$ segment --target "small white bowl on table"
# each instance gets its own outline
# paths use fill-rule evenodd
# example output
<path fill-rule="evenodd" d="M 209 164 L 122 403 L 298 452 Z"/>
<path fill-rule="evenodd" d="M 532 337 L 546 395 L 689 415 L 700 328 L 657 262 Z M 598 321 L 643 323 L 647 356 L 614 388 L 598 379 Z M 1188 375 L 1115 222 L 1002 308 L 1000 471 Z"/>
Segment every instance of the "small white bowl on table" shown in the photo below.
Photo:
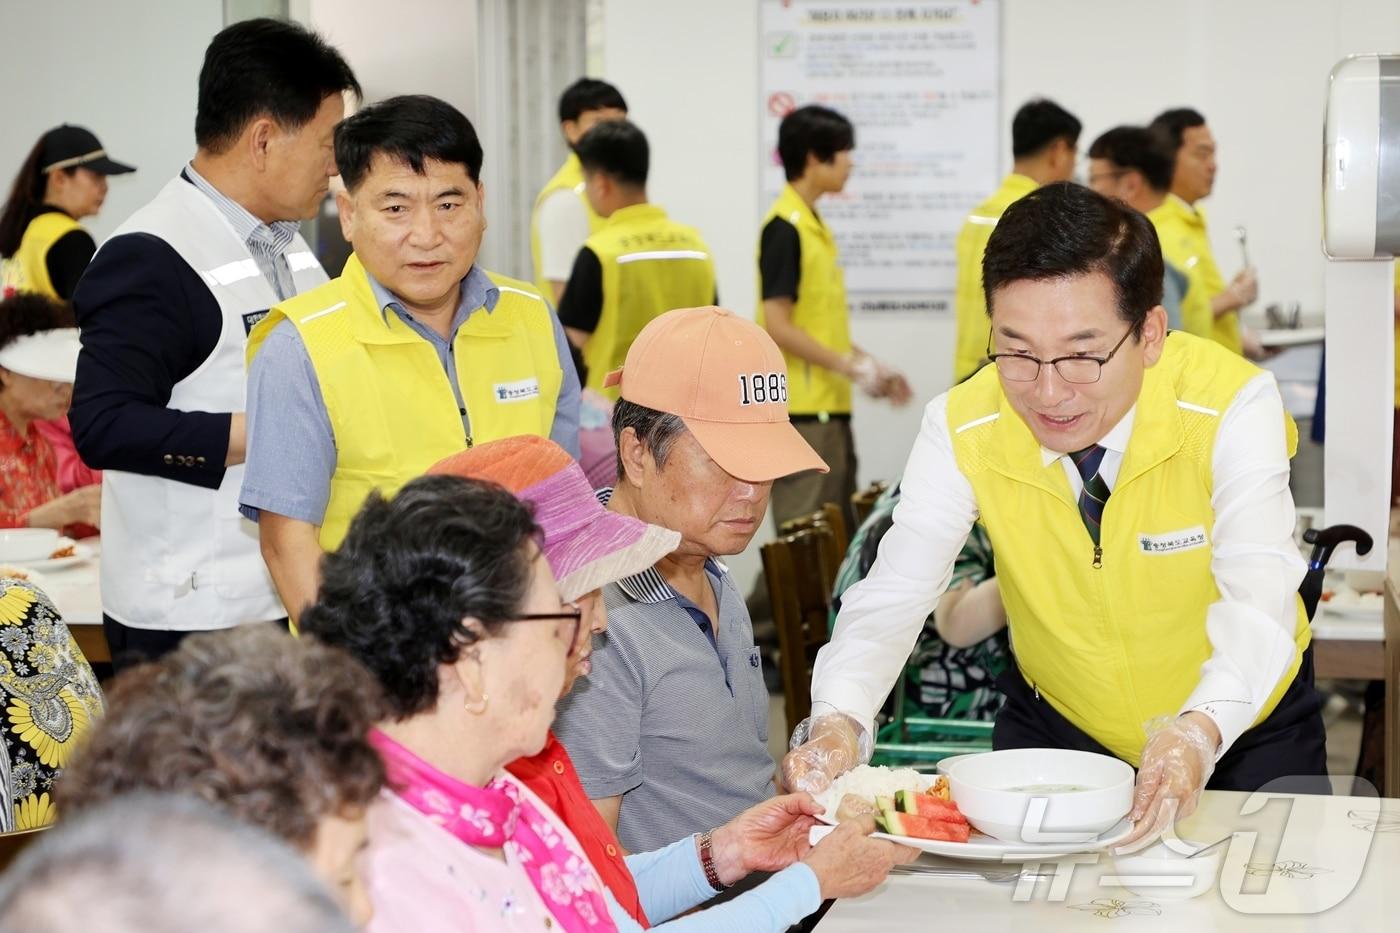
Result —
<path fill-rule="evenodd" d="M 0 563 L 29 562 L 46 560 L 58 548 L 59 532 L 54 529 L 32 528 L 0 529 Z"/>

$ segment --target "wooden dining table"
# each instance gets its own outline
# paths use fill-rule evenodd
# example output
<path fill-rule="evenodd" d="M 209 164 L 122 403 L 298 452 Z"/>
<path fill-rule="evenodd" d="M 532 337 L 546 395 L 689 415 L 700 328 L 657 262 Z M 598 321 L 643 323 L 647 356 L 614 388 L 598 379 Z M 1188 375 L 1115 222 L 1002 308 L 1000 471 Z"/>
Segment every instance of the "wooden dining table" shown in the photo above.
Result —
<path fill-rule="evenodd" d="M 1114 855 L 1091 853 L 1028 865 L 1021 874 L 1015 865 L 920 857 L 918 874 L 893 874 L 870 895 L 836 901 L 817 925 L 818 933 L 925 933 L 930 930 L 954 930 L 972 933 L 1053 933 L 1060 930 L 1205 931 L 1379 930 L 1396 920 L 1400 898 L 1400 800 L 1348 795 L 1354 788 L 1339 779 L 1334 796 L 1206 791 L 1197 812 L 1177 825 L 1180 838 L 1205 845 L 1225 838 L 1215 883 L 1201 896 L 1184 900 L 1163 895 L 1169 887 L 1144 887 L 1138 879 L 1131 888 Z M 967 877 L 971 868 L 987 877 Z"/>

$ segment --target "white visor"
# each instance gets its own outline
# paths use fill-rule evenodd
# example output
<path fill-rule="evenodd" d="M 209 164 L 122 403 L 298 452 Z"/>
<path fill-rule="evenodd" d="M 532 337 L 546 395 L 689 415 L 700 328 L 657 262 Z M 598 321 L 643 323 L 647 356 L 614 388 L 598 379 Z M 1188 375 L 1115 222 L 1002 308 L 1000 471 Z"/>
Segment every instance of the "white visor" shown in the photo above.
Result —
<path fill-rule="evenodd" d="M 77 328 L 60 328 L 43 331 L 18 338 L 0 349 L 0 367 L 20 375 L 61 383 L 71 383 L 75 380 L 76 367 L 80 346 Z"/>

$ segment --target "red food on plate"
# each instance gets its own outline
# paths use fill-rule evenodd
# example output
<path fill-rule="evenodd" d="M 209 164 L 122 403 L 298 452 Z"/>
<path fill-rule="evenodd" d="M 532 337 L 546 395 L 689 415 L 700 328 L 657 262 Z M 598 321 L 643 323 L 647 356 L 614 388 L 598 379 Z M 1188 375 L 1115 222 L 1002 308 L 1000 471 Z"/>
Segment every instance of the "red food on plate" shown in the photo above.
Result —
<path fill-rule="evenodd" d="M 970 839 L 971 828 L 965 820 L 957 822 L 926 817 L 915 814 L 892 811 L 884 811 L 877 820 L 886 833 L 921 839 L 965 843 Z"/>

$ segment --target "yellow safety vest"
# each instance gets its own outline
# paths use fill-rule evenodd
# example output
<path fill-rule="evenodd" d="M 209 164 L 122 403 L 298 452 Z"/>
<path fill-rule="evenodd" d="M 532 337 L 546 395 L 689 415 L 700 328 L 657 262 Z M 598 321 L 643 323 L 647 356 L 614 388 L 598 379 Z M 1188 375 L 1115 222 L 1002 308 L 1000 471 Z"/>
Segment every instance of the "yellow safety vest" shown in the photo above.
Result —
<path fill-rule="evenodd" d="M 1237 311 L 1216 317 L 1210 309 L 1210 300 L 1225 291 L 1227 286 L 1215 262 L 1209 241 L 1204 212 L 1188 204 L 1178 196 L 1169 194 L 1163 204 L 1148 215 L 1156 227 L 1165 259 L 1187 275 L 1189 282 L 1188 297 L 1195 293 L 1197 306 L 1190 309 L 1183 303 L 1183 322 L 1185 329 L 1200 336 L 1207 336 L 1239 355 L 1243 353 Z M 1199 302 L 1204 302 L 1204 311 L 1200 310 Z"/>
<path fill-rule="evenodd" d="M 955 295 L 956 336 L 953 373 L 955 382 L 960 382 L 977 371 L 984 361 L 990 332 L 986 301 L 982 283 L 982 265 L 987 243 L 1000 217 L 1011 204 L 1038 188 L 1036 181 L 1024 175 L 1013 173 L 1005 178 L 997 191 L 973 210 L 964 221 L 956 240 L 957 281 Z"/>
<path fill-rule="evenodd" d="M 1062 463 L 1043 464 L 1041 445 L 1004 397 L 994 366 L 948 393 L 948 419 L 957 464 L 973 487 L 979 512 L 997 557 L 997 573 L 1018 666 L 1028 682 L 1063 716 L 1124 760 L 1136 765 L 1146 739 L 1144 724 L 1160 715 L 1175 715 L 1198 682 L 1202 665 L 1212 655 L 1205 624 L 1207 606 L 1221 599 L 1212 572 L 1212 452 L 1222 415 L 1239 392 L 1260 370 L 1211 342 L 1182 333 L 1171 333 L 1159 363 L 1146 370 L 1128 448 L 1103 517 L 1099 567 Z M 1264 705 L 1257 723 L 1272 711 L 1294 677 L 1311 633 L 1299 598 L 1294 660 Z M 1289 456 L 1296 450 L 1296 427 L 1286 419 Z"/>
<path fill-rule="evenodd" d="M 1169 196 L 1163 203 L 1146 214 L 1156 230 L 1163 252 L 1164 262 L 1186 278 L 1187 287 L 1181 301 L 1181 314 L 1182 330 L 1200 337 L 1214 340 L 1215 320 L 1206 286 L 1200 274 L 1193 275 L 1190 269 L 1195 266 L 1194 254 L 1186 248 L 1187 239 L 1179 234 L 1178 211 Z"/>
<path fill-rule="evenodd" d="M 563 164 L 537 195 L 532 211 L 530 233 L 535 286 L 552 304 L 554 300 L 553 285 L 543 274 L 539 224 L 541 206 L 548 197 L 558 190 L 573 190 L 580 200 L 587 214 L 590 234 L 595 233 L 600 229 L 604 221 L 592 208 L 584 192 L 584 178 L 581 165 L 577 155 L 571 152 Z"/>
<path fill-rule="evenodd" d="M 320 542 L 327 551 L 337 548 L 364 499 L 375 489 L 388 496 L 442 458 L 478 443 L 519 435 L 549 436 L 562 378 L 551 317 L 547 304 L 529 284 L 491 274 L 500 294 L 493 310 L 473 312 L 460 327 L 453 341 L 460 388 L 472 434 L 465 435 L 462 416 L 434 347 L 393 313 L 380 309 L 358 258 L 352 254 L 340 278 L 275 306 L 250 334 L 246 358 L 251 362 L 269 333 L 282 319 L 291 321 L 300 334 L 314 368 L 335 439 L 337 458 L 327 509 L 320 528 Z"/>
<path fill-rule="evenodd" d="M 18 291 L 37 292 L 56 299 L 60 297 L 48 273 L 47 260 L 48 252 L 57 241 L 72 231 L 83 228 L 74 218 L 61 211 L 49 211 L 35 217 L 27 226 L 6 275 L 5 285 Z"/>
<path fill-rule="evenodd" d="M 619 389 L 603 387 L 605 376 L 622 366 L 632 342 L 647 323 L 669 310 L 713 305 L 716 292 L 715 270 L 709 249 L 696 229 L 670 220 L 660 206 L 644 202 L 616 210 L 584 244 L 596 256 L 601 266 L 603 306 L 599 320 L 583 353 L 588 370 L 587 386 L 615 400 Z"/>
<path fill-rule="evenodd" d="M 794 225 L 799 237 L 800 260 L 797 296 L 792 313 L 792 323 L 821 345 L 839 354 L 849 354 L 852 349 L 849 326 L 849 310 L 837 245 L 831 231 L 790 185 L 785 185 L 780 195 L 765 215 L 760 230 L 777 216 Z M 788 372 L 789 412 L 796 415 L 849 414 L 851 410 L 851 385 L 845 377 L 784 351 L 783 355 Z M 765 319 L 760 275 L 756 320 L 763 327 Z"/>

